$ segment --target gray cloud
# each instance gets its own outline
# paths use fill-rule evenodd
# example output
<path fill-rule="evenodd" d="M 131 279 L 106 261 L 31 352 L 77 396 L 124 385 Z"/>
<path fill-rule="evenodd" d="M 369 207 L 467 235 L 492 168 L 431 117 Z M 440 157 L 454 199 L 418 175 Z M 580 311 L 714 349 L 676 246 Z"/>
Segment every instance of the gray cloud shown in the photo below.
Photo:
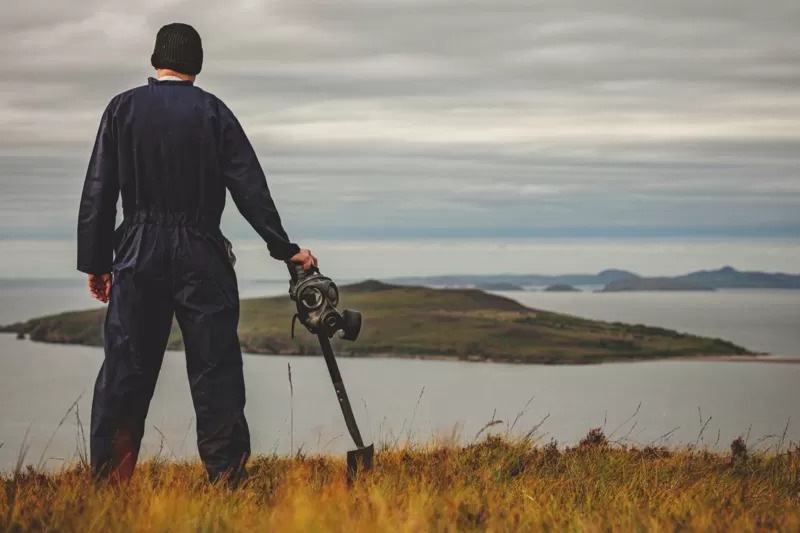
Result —
<path fill-rule="evenodd" d="M 409 235 L 452 231 L 507 233 L 563 228 L 685 228 L 687 232 L 730 228 L 751 231 L 800 232 L 800 42 L 796 38 L 800 9 L 795 1 L 774 0 L 762 5 L 738 0 L 558 2 L 439 0 L 224 2 L 199 1 L 93 2 L 34 2 L 0 5 L 0 49 L 5 65 L 0 71 L 0 217 L 6 237 L 71 235 L 85 165 L 103 106 L 114 94 L 145 81 L 154 34 L 160 25 L 176 20 L 194 23 L 203 37 L 207 60 L 198 84 L 223 98 L 239 117 L 257 148 L 289 231 L 301 237 L 357 234 L 363 225 L 376 234 Z M 225 219 L 235 233 L 247 231 L 230 215 Z"/>

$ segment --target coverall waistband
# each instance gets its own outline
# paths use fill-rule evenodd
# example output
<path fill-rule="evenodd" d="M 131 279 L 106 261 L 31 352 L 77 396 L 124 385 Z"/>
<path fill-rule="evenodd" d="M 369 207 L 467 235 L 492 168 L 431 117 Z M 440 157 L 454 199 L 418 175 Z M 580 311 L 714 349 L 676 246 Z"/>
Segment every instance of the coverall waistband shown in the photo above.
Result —
<path fill-rule="evenodd" d="M 217 228 L 221 224 L 219 219 L 211 216 L 198 213 L 172 212 L 164 211 L 141 210 L 124 213 L 124 221 L 129 224 L 135 224 L 139 223 L 150 224 L 155 224 L 167 226 L 173 226 L 188 225 L 209 228 Z"/>

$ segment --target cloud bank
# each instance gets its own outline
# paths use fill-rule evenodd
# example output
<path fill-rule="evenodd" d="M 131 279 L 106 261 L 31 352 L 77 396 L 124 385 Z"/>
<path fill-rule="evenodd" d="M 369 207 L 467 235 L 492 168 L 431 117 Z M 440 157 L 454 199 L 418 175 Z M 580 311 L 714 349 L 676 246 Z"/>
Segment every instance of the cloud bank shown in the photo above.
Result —
<path fill-rule="evenodd" d="M 237 114 L 258 151 L 287 228 L 293 238 L 473 236 L 578 235 L 693 234 L 800 235 L 800 42 L 796 38 L 800 9 L 796 1 L 772 0 L 767 5 L 736 0 L 573 1 L 359 0 L 339 3 L 307 0 L 211 2 L 31 1 L 0 4 L 0 186 L 0 222 L 4 238 L 72 238 L 80 188 L 102 108 L 114 94 L 146 82 L 155 31 L 166 22 L 181 21 L 193 24 L 203 36 L 206 60 L 197 84 L 221 97 Z M 252 235 L 229 206 L 225 224 L 233 235 Z"/>

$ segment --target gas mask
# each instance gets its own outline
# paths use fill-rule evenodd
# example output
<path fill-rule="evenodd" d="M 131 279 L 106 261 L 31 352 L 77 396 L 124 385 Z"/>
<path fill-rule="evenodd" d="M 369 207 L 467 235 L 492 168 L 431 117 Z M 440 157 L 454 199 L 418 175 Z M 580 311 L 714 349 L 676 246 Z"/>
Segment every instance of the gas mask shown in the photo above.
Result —
<path fill-rule="evenodd" d="M 289 297 L 296 303 L 297 311 L 292 320 L 292 337 L 294 337 L 294 329 L 295 321 L 299 320 L 311 333 L 318 334 L 323 331 L 329 339 L 338 332 L 340 338 L 351 341 L 356 340 L 360 332 L 362 319 L 360 312 L 346 309 L 340 312 L 336 307 L 339 300 L 339 291 L 335 283 L 329 278 L 321 274 L 317 267 L 312 267 L 307 273 L 301 264 L 292 263 L 287 265 L 290 273 Z"/>

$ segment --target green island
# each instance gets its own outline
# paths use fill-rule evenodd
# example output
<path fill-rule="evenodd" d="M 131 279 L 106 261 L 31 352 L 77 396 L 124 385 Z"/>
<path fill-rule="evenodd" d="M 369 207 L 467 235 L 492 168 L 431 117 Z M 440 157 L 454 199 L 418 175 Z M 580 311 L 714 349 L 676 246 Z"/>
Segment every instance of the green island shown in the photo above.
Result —
<path fill-rule="evenodd" d="M 685 334 L 662 328 L 598 321 L 529 308 L 511 299 L 475 289 L 439 289 L 417 286 L 400 286 L 370 280 L 341 287 L 341 301 L 339 307 L 359 310 L 365 315 L 361 335 L 355 343 L 335 338 L 331 342 L 339 355 L 357 357 L 404 357 L 547 364 L 570 364 L 696 356 L 752 355 L 749 351 L 728 341 Z M 286 295 L 241 300 L 239 333 L 243 351 L 256 354 L 314 355 L 320 354 L 316 338 L 298 324 L 294 340 L 290 334 L 290 322 L 296 308 Z M 95 309 L 51 315 L 3 327 L 1 331 L 14 332 L 35 341 L 102 346 L 102 327 L 105 309 Z M 183 346 L 179 328 L 174 322 L 168 349 L 181 350 Z"/>

